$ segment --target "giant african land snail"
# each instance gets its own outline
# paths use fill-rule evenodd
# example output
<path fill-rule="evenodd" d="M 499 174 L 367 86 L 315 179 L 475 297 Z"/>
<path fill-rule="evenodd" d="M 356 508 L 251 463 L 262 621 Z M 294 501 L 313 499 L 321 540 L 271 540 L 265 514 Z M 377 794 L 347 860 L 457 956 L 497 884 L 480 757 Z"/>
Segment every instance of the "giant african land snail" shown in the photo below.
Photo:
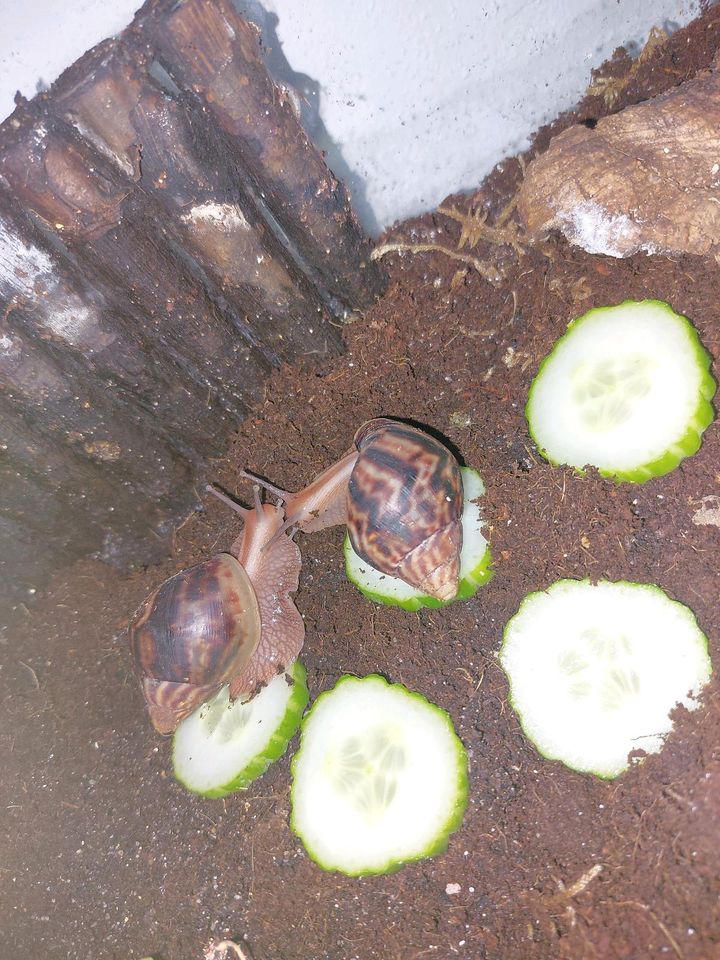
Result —
<path fill-rule="evenodd" d="M 286 508 L 261 504 L 256 486 L 254 510 L 246 510 L 212 490 L 245 518 L 242 534 L 226 552 L 169 578 L 146 600 L 130 624 L 130 641 L 152 723 L 160 733 L 171 733 L 182 720 L 229 682 L 232 698 L 249 696 L 296 658 L 304 641 L 304 623 L 289 594 L 297 589 L 301 561 L 299 550 L 286 531 L 291 528 L 309 532 L 346 522 L 353 548 L 365 561 L 382 572 L 397 577 L 440 600 L 453 599 L 458 589 L 462 528 L 463 485 L 459 465 L 450 451 L 427 433 L 399 422 L 381 418 L 366 422 L 355 434 L 355 448 L 295 495 L 255 478 L 283 500 Z"/>
<path fill-rule="evenodd" d="M 313 532 L 335 524 L 346 523 L 353 548 L 360 557 L 383 573 L 400 578 L 430 596 L 443 600 L 451 600 L 457 594 L 462 543 L 463 483 L 458 461 L 444 445 L 423 431 L 390 419 L 378 418 L 365 423 L 355 434 L 355 448 L 296 494 L 283 491 L 260 479 L 252 478 L 284 500 L 287 519 L 282 529 L 293 527 L 306 532 Z"/>
<path fill-rule="evenodd" d="M 282 531 L 284 514 L 280 507 L 261 503 L 256 486 L 254 509 L 246 510 L 214 491 L 244 518 L 243 532 L 226 553 L 217 555 L 168 579 L 147 599 L 133 619 L 129 631 L 131 646 L 152 722 L 159 733 L 171 733 L 182 720 L 229 682 L 231 698 L 246 698 L 296 658 L 304 641 L 304 623 L 289 594 L 297 589 L 301 561 L 298 546 Z"/>

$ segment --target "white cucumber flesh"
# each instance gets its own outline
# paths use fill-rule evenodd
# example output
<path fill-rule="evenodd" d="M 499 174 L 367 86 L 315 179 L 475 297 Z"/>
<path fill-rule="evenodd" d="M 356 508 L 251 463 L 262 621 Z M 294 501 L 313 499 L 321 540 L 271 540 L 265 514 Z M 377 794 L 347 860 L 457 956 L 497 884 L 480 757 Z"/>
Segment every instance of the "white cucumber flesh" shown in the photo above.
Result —
<path fill-rule="evenodd" d="M 355 876 L 393 872 L 407 862 L 433 856 L 445 850 L 451 833 L 460 825 L 467 805 L 468 788 L 467 755 L 447 713 L 420 695 L 375 675 L 365 677 L 343 676 L 333 689 L 320 695 L 303 721 L 300 747 L 292 761 L 291 828 L 300 837 L 310 857 L 324 869 Z"/>
<path fill-rule="evenodd" d="M 249 701 L 231 703 L 227 686 L 179 725 L 173 737 L 173 774 L 188 790 L 209 797 L 222 797 L 234 791 L 243 789 L 265 772 L 270 764 L 284 754 L 290 741 L 299 727 L 301 718 L 308 701 L 305 670 L 297 660 L 285 673 L 277 676 Z"/>
<path fill-rule="evenodd" d="M 690 322 L 663 302 L 646 300 L 593 309 L 573 322 L 543 362 L 530 389 L 526 412 L 530 432 L 542 455 L 554 464 L 565 464 L 581 470 L 590 464 L 605 475 L 637 483 L 667 473 L 700 448 L 702 435 L 715 416 L 710 402 L 717 386 L 709 371 L 711 359 Z"/>
<path fill-rule="evenodd" d="M 625 582 L 558 580 L 546 590 L 528 595 L 506 627 L 499 657 L 510 683 L 510 699 L 525 733 L 541 754 L 579 771 L 611 779 L 628 768 L 630 751 L 658 752 L 672 728 L 671 713 L 678 703 L 691 710 L 698 705 L 697 697 L 712 673 L 707 641 L 690 609 L 669 597 L 656 585 Z"/>
<path fill-rule="evenodd" d="M 461 471 L 463 483 L 464 501 L 462 518 L 463 536 L 458 593 L 452 601 L 442 601 L 426 595 L 400 579 L 380 572 L 358 556 L 347 536 L 344 545 L 346 575 L 368 599 L 385 604 L 399 606 L 407 610 L 417 610 L 423 607 L 439 608 L 460 599 L 467 599 L 473 596 L 480 585 L 488 582 L 492 577 L 490 548 L 482 531 L 484 526 L 479 505 L 476 501 L 484 494 L 485 488 L 479 473 L 471 468 L 463 467 Z"/>

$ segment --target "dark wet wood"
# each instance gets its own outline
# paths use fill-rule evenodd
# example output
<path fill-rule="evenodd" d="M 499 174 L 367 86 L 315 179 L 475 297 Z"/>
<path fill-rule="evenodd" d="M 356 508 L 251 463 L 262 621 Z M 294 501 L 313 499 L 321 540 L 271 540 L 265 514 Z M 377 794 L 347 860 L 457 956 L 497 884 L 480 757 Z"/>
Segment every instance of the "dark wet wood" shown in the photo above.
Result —
<path fill-rule="evenodd" d="M 0 607 L 6 615 L 19 602 L 27 600 L 45 585 L 51 572 L 81 557 L 96 556 L 121 569 L 156 561 L 168 553 L 178 515 L 189 515 L 197 505 L 197 497 L 187 479 L 179 490 L 173 492 L 171 506 L 165 498 L 156 499 L 128 480 L 117 467 L 112 446 L 89 445 L 88 450 L 79 438 L 71 443 L 22 396 L 12 389 L 0 391 L 0 558 Z M 0 373 L 0 382 L 7 387 L 5 368 Z"/>
<path fill-rule="evenodd" d="M 342 351 L 341 318 L 371 303 L 384 281 L 342 189 L 307 139 L 284 91 L 272 83 L 259 50 L 256 32 L 222 0 L 148 3 L 121 37 L 98 44 L 33 101 L 22 101 L 0 128 L 0 478 L 0 552 L 6 576 L 0 598 L 16 598 L 45 581 L 48 571 L 81 556 L 96 555 L 122 568 L 153 561 L 170 548 L 173 526 L 195 508 L 211 459 L 220 453 L 230 432 L 262 398 L 271 368 L 307 356 L 328 356 Z M 45 544 L 40 553 L 27 550 L 34 541 Z"/>
<path fill-rule="evenodd" d="M 290 92 L 274 83 L 263 60 L 255 27 L 241 18 L 228 0 L 161 0 L 146 4 L 134 21 L 135 41 L 153 52 L 185 95 L 222 130 L 230 157 L 234 156 L 312 274 L 338 303 L 354 310 L 368 305 L 382 292 L 384 277 L 381 268 L 369 259 L 370 246 L 353 213 L 346 190 L 329 171 L 321 154 L 312 146 L 298 120 Z"/>
<path fill-rule="evenodd" d="M 214 433 L 221 434 L 234 419 L 245 414 L 246 406 L 238 392 L 230 389 L 230 376 L 237 370 L 239 346 L 229 330 L 223 346 L 208 331 L 202 342 L 211 341 L 203 357 L 201 346 L 191 364 L 167 351 L 161 329 L 121 291 L 110 289 L 108 284 L 91 285 L 91 270 L 81 271 L 75 258 L 49 237 L 15 199 L 0 189 L 0 303 L 5 311 L 21 308 L 31 316 L 30 326 L 41 343 L 52 342 L 86 365 L 88 378 L 97 377 L 113 390 L 119 388 L 133 395 L 172 435 L 184 430 L 188 410 L 195 408 L 205 431 L 199 439 L 196 460 L 205 455 Z M 184 437 L 188 449 L 194 446 Z"/>
<path fill-rule="evenodd" d="M 188 369 L 191 376 L 211 388 L 238 394 L 244 407 L 259 396 L 271 362 L 278 362 L 275 350 L 252 331 L 241 316 L 226 317 L 188 266 L 187 255 L 167 225 L 162 211 L 136 181 L 82 137 L 71 126 L 48 115 L 41 105 L 31 104 L 13 114 L 12 136 L 0 136 L 0 155 L 3 172 L 13 193 L 26 208 L 38 215 L 74 255 L 83 274 L 92 285 L 125 297 L 127 303 L 144 317 L 146 335 L 159 341 L 160 350 Z"/>
<path fill-rule="evenodd" d="M 137 182 L 138 189 L 155 200 L 162 211 L 164 229 L 175 236 L 259 341 L 271 347 L 276 355 L 286 361 L 308 351 L 339 352 L 342 343 L 337 326 L 332 326 L 320 295 L 266 225 L 242 187 L 244 176 L 234 163 L 228 163 L 205 117 L 192 120 L 184 105 L 159 87 L 148 73 L 148 57 L 119 40 L 109 40 L 86 56 L 54 84 L 47 107 L 62 116 Z"/>

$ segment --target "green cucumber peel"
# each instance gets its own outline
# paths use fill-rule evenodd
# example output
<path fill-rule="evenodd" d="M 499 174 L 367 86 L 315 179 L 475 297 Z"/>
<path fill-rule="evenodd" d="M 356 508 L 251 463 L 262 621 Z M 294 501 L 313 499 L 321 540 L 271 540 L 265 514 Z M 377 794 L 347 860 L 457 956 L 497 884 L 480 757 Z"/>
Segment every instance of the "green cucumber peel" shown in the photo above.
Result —
<path fill-rule="evenodd" d="M 717 384 L 710 372 L 712 358 L 700 341 L 697 331 L 686 317 L 676 313 L 668 304 L 657 300 L 632 301 L 627 300 L 617 305 L 594 308 L 570 323 L 565 332 L 556 342 L 552 350 L 542 361 L 530 387 L 525 413 L 530 435 L 544 459 L 556 466 L 569 466 L 580 475 L 586 475 L 585 466 L 594 466 L 601 475 L 621 482 L 642 483 L 671 472 L 686 458 L 695 455 L 701 447 L 703 433 L 716 417 L 711 402 L 716 392 Z M 542 405 L 541 396 L 563 351 L 568 350 L 578 331 L 588 327 L 609 312 L 629 311 L 637 308 L 657 310 L 659 315 L 671 319 L 686 348 L 686 359 L 696 380 L 693 392 L 695 406 L 693 411 L 688 413 L 681 428 L 672 436 L 667 437 L 663 451 L 658 455 L 629 466 L 613 466 L 606 463 L 594 462 L 590 453 L 583 456 L 585 463 L 573 462 L 548 447 L 544 423 L 537 409 Z M 573 403 L 562 404 L 568 410 L 572 409 Z M 638 436 L 638 446 L 642 445 L 644 436 Z M 652 354 L 653 347 L 649 345 L 646 353 Z"/>
<path fill-rule="evenodd" d="M 180 725 L 173 738 L 173 775 L 189 791 L 210 798 L 221 798 L 233 792 L 246 789 L 267 770 L 270 765 L 285 754 L 291 740 L 299 728 L 302 716 L 309 699 L 305 669 L 298 660 L 287 668 L 286 673 L 278 676 L 252 699 L 246 703 L 237 702 L 231 709 L 240 710 L 249 708 L 261 711 L 263 701 L 259 700 L 272 684 L 288 684 L 288 695 L 281 718 L 273 730 L 266 736 L 260 749 L 243 762 L 241 768 L 233 772 L 229 778 L 211 786 L 201 786 L 193 779 L 192 758 L 188 759 L 187 747 L 183 743 L 189 721 L 197 728 L 201 711 L 210 705 L 206 703 Z M 227 696 L 225 687 L 216 697 Z M 196 749 L 202 749 L 203 741 L 201 737 Z M 293 681 L 289 685 L 286 677 Z"/>
<path fill-rule="evenodd" d="M 302 721 L 300 746 L 291 762 L 292 783 L 290 828 L 302 842 L 308 856 L 324 870 L 338 872 L 352 877 L 395 873 L 406 864 L 439 855 L 447 849 L 451 835 L 460 827 L 467 809 L 469 790 L 467 753 L 447 712 L 417 692 L 411 691 L 402 685 L 389 683 L 384 677 L 374 674 L 364 677 L 344 674 L 333 688 L 321 693 Z M 332 736 L 360 740 L 364 732 L 353 725 L 344 730 L 332 716 L 335 705 L 346 693 L 357 694 L 361 697 L 369 693 L 372 698 L 388 694 L 396 701 L 393 717 L 407 739 L 417 736 L 416 717 L 422 716 L 421 724 L 430 721 L 434 727 L 432 735 L 444 741 L 444 758 L 449 759 L 446 779 L 442 786 L 447 796 L 441 816 L 431 827 L 423 825 L 425 834 L 417 843 L 409 842 L 405 851 L 396 850 L 371 857 L 372 862 L 358 862 L 369 855 L 366 850 L 349 856 L 339 847 L 322 851 L 322 835 L 330 820 L 320 811 L 308 810 L 303 797 L 307 784 L 316 785 L 324 777 L 330 782 L 334 774 L 331 751 L 314 756 L 305 769 L 306 758 L 311 742 L 322 731 L 332 731 Z M 387 806 L 397 803 L 408 807 L 404 820 L 417 815 L 416 796 L 394 792 Z M 363 716 L 372 716 L 372 722 L 382 725 L 383 713 L 381 707 Z M 404 725 L 397 718 L 404 706 L 411 711 Z M 355 839 L 355 831 L 348 829 L 340 834 Z M 379 829 L 370 833 L 370 844 L 377 843 L 376 835 Z M 319 839 L 317 844 L 310 835 L 314 831 Z M 419 775 L 415 769 L 412 773 L 416 781 Z M 432 777 L 432 770 L 427 770 L 427 776 Z M 319 823 L 312 823 L 315 815 Z"/>

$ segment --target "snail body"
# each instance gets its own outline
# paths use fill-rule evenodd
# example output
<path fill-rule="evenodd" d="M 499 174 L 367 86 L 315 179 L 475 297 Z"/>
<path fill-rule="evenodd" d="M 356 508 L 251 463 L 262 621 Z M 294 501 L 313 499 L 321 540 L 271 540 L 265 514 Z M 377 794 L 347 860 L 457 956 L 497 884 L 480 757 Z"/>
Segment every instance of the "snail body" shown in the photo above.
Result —
<path fill-rule="evenodd" d="M 147 598 L 129 626 L 130 645 L 151 721 L 159 733 L 171 733 L 180 722 L 228 682 L 231 698 L 246 698 L 288 665 L 299 654 L 304 638 L 304 623 L 289 594 L 297 589 L 300 566 L 299 550 L 286 534 L 278 533 L 283 524 L 283 511 L 277 507 L 260 503 L 256 488 L 254 510 L 245 510 L 222 496 L 245 520 L 243 531 L 228 552 L 213 557 L 170 578 Z"/>
<path fill-rule="evenodd" d="M 258 480 L 284 500 L 287 518 L 284 526 L 310 533 L 338 523 L 345 523 L 353 548 L 359 556 L 381 572 L 400 578 L 428 595 L 443 600 L 452 599 L 457 593 L 462 543 L 463 484 L 459 464 L 451 452 L 440 442 L 423 431 L 400 422 L 378 417 L 362 425 L 354 437 L 355 448 L 297 493 L 289 493 Z"/>

